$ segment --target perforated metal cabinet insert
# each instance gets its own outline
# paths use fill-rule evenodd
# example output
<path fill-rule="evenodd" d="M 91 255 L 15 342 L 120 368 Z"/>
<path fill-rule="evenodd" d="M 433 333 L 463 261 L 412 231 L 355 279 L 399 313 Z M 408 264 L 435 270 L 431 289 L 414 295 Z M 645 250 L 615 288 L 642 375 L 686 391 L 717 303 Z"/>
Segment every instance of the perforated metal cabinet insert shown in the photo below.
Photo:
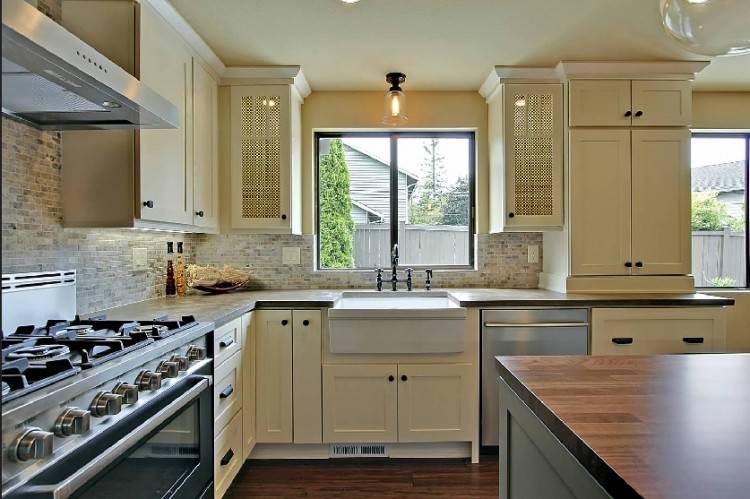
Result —
<path fill-rule="evenodd" d="M 241 213 L 243 218 L 268 219 L 279 218 L 281 214 L 280 196 L 281 190 L 281 97 L 277 95 L 250 95 L 241 97 L 241 137 L 242 143 L 241 174 L 242 190 Z"/>
<path fill-rule="evenodd" d="M 514 211 L 515 215 L 553 215 L 554 179 L 554 153 L 553 149 L 554 131 L 554 99 L 553 94 L 519 93 L 514 95 L 513 124 L 513 142 L 512 147 L 514 163 L 515 206 Z"/>

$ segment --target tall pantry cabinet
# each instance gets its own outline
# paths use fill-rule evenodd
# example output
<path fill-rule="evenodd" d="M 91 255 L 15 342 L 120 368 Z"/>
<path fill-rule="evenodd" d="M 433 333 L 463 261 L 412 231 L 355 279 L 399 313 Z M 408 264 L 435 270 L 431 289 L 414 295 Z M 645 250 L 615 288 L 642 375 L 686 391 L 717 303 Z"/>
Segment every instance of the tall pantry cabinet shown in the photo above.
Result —
<path fill-rule="evenodd" d="M 568 290 L 581 290 L 576 283 L 603 283 L 603 288 L 667 290 L 677 282 L 692 284 L 691 272 L 690 185 L 690 144 L 691 96 L 690 75 L 668 75 L 653 73 L 650 78 L 626 79 L 620 75 L 572 76 L 567 82 L 568 98 L 569 265 Z M 647 276 L 650 281 L 639 281 Z"/>

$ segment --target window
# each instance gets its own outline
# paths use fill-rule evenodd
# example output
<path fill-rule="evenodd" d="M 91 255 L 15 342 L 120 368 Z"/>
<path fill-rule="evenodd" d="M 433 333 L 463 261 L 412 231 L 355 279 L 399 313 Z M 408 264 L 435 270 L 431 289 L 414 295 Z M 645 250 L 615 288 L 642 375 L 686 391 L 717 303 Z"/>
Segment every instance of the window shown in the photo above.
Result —
<path fill-rule="evenodd" d="M 750 148 L 750 134 L 709 134 L 697 133 L 692 136 L 691 149 L 692 198 L 692 271 L 697 287 L 748 287 L 750 280 L 748 265 L 750 258 L 748 243 L 748 179 Z"/>
<path fill-rule="evenodd" d="M 318 269 L 363 269 L 386 268 L 391 265 L 391 250 L 396 243 L 399 249 L 399 265 L 407 267 L 436 266 L 473 267 L 475 139 L 474 132 L 352 132 L 348 133 L 317 133 L 315 139 L 316 149 L 318 261 Z"/>

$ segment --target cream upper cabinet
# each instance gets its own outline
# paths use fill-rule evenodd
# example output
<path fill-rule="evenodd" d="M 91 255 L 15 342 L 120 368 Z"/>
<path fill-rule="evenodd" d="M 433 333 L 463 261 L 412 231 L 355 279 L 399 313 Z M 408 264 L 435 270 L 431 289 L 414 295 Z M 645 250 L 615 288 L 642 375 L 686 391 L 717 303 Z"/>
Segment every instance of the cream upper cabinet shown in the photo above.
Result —
<path fill-rule="evenodd" d="M 301 101 L 291 85 L 252 85 L 248 86 L 232 86 L 231 91 L 231 143 L 230 163 L 231 173 L 230 200 L 231 212 L 230 221 L 232 229 L 249 229 L 261 232 L 278 233 L 301 233 L 300 194 L 301 181 L 300 174 L 300 115 Z"/>
<path fill-rule="evenodd" d="M 721 352 L 725 351 L 726 320 L 725 311 L 722 307 L 688 308 L 592 308 L 591 355 L 629 355 Z"/>
<path fill-rule="evenodd" d="M 140 130 L 138 145 L 140 161 L 139 175 L 140 179 L 140 218 L 144 220 L 185 224 L 193 224 L 192 124 L 192 56 L 183 40 L 148 3 L 141 3 L 140 48 L 140 78 L 142 82 L 172 102 L 179 110 L 179 127 L 175 129 L 157 130 Z"/>
<path fill-rule="evenodd" d="M 656 275 L 677 275 L 691 273 L 691 242 L 690 215 L 691 209 L 690 168 L 690 133 L 688 129 L 671 129 L 667 130 L 632 130 L 632 244 L 633 274 Z"/>
<path fill-rule="evenodd" d="M 627 275 L 631 271 L 627 264 L 631 259 L 631 151 L 629 130 L 606 129 L 573 129 L 570 133 L 570 197 L 571 269 L 573 274 L 584 275 Z"/>
<path fill-rule="evenodd" d="M 558 83 L 504 83 L 489 102 L 490 168 L 490 232 L 560 229 L 563 223 L 563 111 L 562 86 Z"/>
<path fill-rule="evenodd" d="M 399 364 L 398 369 L 398 442 L 430 442 L 471 440 L 472 419 L 477 415 L 472 409 L 471 384 L 469 380 L 472 366 L 468 364 L 403 365 Z"/>
<path fill-rule="evenodd" d="M 398 373 L 396 365 L 323 365 L 323 442 L 329 443 L 379 442 L 384 443 L 397 441 L 397 386 L 396 377 Z"/>
<path fill-rule="evenodd" d="M 689 126 L 691 119 L 691 89 L 689 81 L 654 80 L 571 80 L 569 84 L 569 123 L 571 127 L 584 126 Z"/>
<path fill-rule="evenodd" d="M 688 126 L 691 122 L 691 87 L 689 81 L 636 80 L 632 82 L 632 126 Z"/>
<path fill-rule="evenodd" d="M 218 192 L 219 185 L 218 180 L 218 86 L 216 82 L 198 59 L 194 57 L 192 66 L 193 108 L 193 180 L 193 224 L 200 227 L 209 228 L 218 228 L 218 211 L 219 207 Z"/>
<path fill-rule="evenodd" d="M 256 353 L 256 422 L 257 442 L 262 443 L 276 442 L 281 443 L 291 443 L 293 439 L 292 368 L 292 311 L 259 311 L 255 313 Z"/>
<path fill-rule="evenodd" d="M 569 84 L 569 126 L 629 126 L 631 122 L 631 89 L 629 80 L 571 80 Z"/>

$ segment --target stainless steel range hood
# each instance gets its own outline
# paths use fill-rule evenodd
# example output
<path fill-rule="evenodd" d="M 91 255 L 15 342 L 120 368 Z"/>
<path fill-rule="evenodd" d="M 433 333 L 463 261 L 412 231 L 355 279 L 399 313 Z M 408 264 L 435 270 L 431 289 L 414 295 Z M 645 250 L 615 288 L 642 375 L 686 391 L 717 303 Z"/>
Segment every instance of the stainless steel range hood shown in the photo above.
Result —
<path fill-rule="evenodd" d="M 2 0 L 2 113 L 42 129 L 129 129 L 176 128 L 179 124 L 179 114 L 176 106 L 143 84 L 137 79 L 23 0 Z"/>

